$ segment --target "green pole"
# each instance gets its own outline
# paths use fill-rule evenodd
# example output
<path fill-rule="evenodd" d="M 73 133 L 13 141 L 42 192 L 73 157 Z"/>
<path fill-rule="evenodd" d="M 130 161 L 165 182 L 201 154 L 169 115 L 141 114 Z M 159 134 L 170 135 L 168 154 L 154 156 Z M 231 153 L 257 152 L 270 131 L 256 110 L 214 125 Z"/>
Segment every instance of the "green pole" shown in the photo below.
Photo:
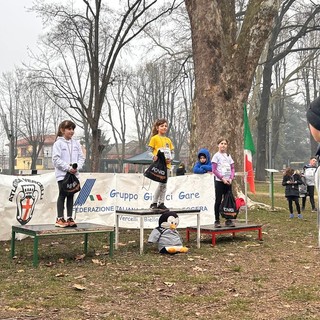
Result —
<path fill-rule="evenodd" d="M 34 240 L 33 257 L 33 266 L 36 267 L 37 267 L 39 262 L 38 257 L 38 240 L 39 240 L 37 235 L 34 236 Z"/>
<path fill-rule="evenodd" d="M 84 253 L 87 254 L 88 250 L 88 233 L 85 233 L 84 236 Z"/>
<path fill-rule="evenodd" d="M 271 192 L 271 209 L 274 210 L 274 192 L 273 177 L 273 172 L 270 172 L 270 176 Z"/>
<path fill-rule="evenodd" d="M 16 231 L 12 230 L 11 246 L 11 258 L 13 258 L 15 254 L 15 232 Z"/>

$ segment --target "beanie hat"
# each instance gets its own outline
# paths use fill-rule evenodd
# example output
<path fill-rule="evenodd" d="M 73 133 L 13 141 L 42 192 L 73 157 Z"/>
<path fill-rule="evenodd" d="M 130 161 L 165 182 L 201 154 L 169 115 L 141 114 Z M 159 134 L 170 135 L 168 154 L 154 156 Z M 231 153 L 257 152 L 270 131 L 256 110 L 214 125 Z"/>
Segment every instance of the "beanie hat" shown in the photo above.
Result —
<path fill-rule="evenodd" d="M 199 153 L 198 158 L 200 159 L 201 156 L 207 158 L 205 154 L 203 153 Z"/>
<path fill-rule="evenodd" d="M 307 120 L 315 129 L 320 130 L 320 96 L 310 103 L 310 106 L 307 112 Z"/>

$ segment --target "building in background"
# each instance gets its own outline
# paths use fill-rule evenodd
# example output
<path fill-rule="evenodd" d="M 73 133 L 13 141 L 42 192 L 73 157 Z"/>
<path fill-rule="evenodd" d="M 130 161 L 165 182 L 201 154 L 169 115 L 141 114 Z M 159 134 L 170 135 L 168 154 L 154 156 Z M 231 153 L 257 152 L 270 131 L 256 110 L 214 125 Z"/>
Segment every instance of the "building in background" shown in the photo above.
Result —
<path fill-rule="evenodd" d="M 32 147 L 27 139 L 21 139 L 17 141 L 17 156 L 15 160 L 15 169 L 18 173 L 29 174 L 31 169 L 31 161 Z M 52 148 L 56 138 L 56 135 L 46 135 L 44 140 L 44 144 L 39 154 L 36 164 L 36 170 L 38 171 L 49 170 L 53 170 L 52 159 L 51 161 L 52 153 Z"/>

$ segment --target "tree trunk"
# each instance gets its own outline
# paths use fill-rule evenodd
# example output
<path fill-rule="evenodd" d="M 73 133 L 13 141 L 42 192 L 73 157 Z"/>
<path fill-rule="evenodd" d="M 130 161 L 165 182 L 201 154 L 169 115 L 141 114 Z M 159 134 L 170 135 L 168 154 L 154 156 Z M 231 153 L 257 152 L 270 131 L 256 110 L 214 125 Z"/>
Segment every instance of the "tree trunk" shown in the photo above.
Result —
<path fill-rule="evenodd" d="M 9 138 L 9 173 L 10 175 L 14 175 L 15 173 L 15 151 L 16 147 L 15 138 L 12 134 Z"/>
<path fill-rule="evenodd" d="M 239 36 L 237 37 L 235 9 L 234 1 L 200 0 L 185 0 L 186 5 L 190 20 L 192 33 L 192 39 L 195 73 L 195 98 L 193 103 L 192 128 L 190 146 L 190 151 L 195 159 L 198 148 L 207 147 L 213 155 L 217 150 L 217 140 L 220 136 L 230 140 L 229 151 L 234 159 L 236 171 L 243 171 L 243 105 L 247 99 L 256 67 L 272 26 L 273 19 L 277 12 L 277 1 L 267 1 L 259 0 L 249 1 L 246 15 Z"/>
<path fill-rule="evenodd" d="M 99 172 L 100 168 L 100 155 L 99 146 L 100 146 L 101 130 L 99 129 L 93 129 L 92 127 L 92 138 L 91 157 L 91 172 Z"/>
<path fill-rule="evenodd" d="M 265 181 L 267 164 L 267 141 L 268 121 L 268 117 L 270 94 L 270 90 L 272 83 L 271 76 L 272 78 L 272 64 L 269 58 L 268 61 L 265 65 L 263 73 L 263 87 L 261 95 L 261 100 L 259 113 L 257 119 L 257 155 L 256 174 L 255 178 L 259 181 Z"/>

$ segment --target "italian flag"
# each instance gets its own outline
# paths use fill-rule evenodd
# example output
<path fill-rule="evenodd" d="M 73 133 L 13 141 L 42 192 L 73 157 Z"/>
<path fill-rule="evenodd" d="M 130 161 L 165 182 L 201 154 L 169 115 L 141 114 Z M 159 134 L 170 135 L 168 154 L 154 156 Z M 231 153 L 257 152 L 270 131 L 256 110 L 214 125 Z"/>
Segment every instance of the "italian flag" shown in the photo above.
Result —
<path fill-rule="evenodd" d="M 247 112 L 246 104 L 244 104 L 244 170 L 247 174 L 247 182 L 252 193 L 255 193 L 254 174 L 252 159 L 253 156 L 255 152 L 255 149 L 250 129 Z"/>

